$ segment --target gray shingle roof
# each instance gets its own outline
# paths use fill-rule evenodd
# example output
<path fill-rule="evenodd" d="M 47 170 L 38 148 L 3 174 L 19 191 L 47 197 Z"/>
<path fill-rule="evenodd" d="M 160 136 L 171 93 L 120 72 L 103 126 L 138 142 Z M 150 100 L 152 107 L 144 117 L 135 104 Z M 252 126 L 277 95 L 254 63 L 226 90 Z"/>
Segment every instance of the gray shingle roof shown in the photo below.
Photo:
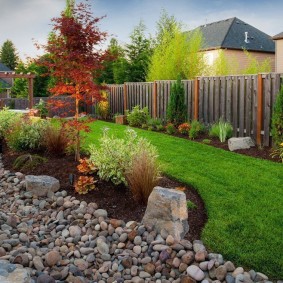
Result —
<path fill-rule="evenodd" d="M 273 40 L 283 39 L 283 32 L 282 32 L 278 34 L 273 37 Z"/>
<path fill-rule="evenodd" d="M 0 72 L 12 72 L 12 70 L 8 67 L 2 63 L 0 61 Z"/>
<path fill-rule="evenodd" d="M 203 33 L 204 39 L 203 50 L 223 48 L 228 49 L 244 49 L 252 51 L 256 51 L 267 52 L 275 53 L 275 44 L 271 37 L 263 32 L 248 24 L 235 17 L 232 18 L 216 22 L 200 26 L 199 29 Z M 247 31 L 247 41 L 245 41 L 245 34 Z"/>
<path fill-rule="evenodd" d="M 0 89 L 1 87 L 4 88 L 10 88 L 13 86 L 11 84 L 4 80 L 0 78 Z"/>

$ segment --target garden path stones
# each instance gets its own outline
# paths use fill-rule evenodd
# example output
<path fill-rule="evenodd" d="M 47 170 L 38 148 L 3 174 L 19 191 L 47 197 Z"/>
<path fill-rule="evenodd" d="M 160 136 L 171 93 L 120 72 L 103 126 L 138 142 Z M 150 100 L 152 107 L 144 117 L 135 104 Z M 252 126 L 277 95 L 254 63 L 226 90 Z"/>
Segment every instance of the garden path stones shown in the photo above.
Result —
<path fill-rule="evenodd" d="M 59 190 L 60 188 L 59 180 L 53 177 L 43 175 L 41 176 L 28 175 L 25 177 L 26 185 L 26 190 L 32 192 L 33 195 L 41 197 L 46 196 L 51 192 L 55 192 Z"/>
<path fill-rule="evenodd" d="M 235 138 L 236 137 L 228 139 L 228 147 L 230 151 L 233 151 L 241 149 L 249 149 L 250 147 L 254 147 L 255 145 L 251 137 L 241 137 Z"/>
<path fill-rule="evenodd" d="M 202 241 L 191 242 L 185 239 L 179 240 L 162 227 L 160 231 L 154 230 L 152 225 L 148 226 L 134 221 L 125 222 L 117 219 L 108 219 L 107 211 L 99 208 L 93 203 L 80 202 L 75 198 L 67 195 L 66 191 L 49 192 L 43 197 L 34 194 L 25 190 L 26 185 L 24 177 L 19 173 L 12 173 L 2 169 L 3 175 L 0 179 L 0 282 L 15 283 L 52 283 L 75 282 L 86 283 L 94 282 L 105 283 L 118 282 L 131 283 L 135 282 L 146 283 L 154 282 L 159 283 L 250 283 L 256 282 L 265 283 L 270 283 L 264 274 L 252 270 L 245 272 L 243 268 L 234 266 L 232 262 L 224 261 L 222 254 L 208 253 Z M 179 221 L 183 215 L 176 207 L 181 200 L 179 196 L 166 208 L 172 212 L 168 221 L 174 219 Z M 0 158 L 0 170 L 3 168 Z"/>
<path fill-rule="evenodd" d="M 177 240 L 182 239 L 189 230 L 188 222 L 188 213 L 187 208 L 186 197 L 184 193 L 176 190 L 159 187 L 155 187 L 150 195 L 148 199 L 148 203 L 146 211 L 144 216 L 142 222 L 145 226 L 153 227 L 159 234 L 162 229 L 166 230 L 168 234 L 172 236 Z"/>

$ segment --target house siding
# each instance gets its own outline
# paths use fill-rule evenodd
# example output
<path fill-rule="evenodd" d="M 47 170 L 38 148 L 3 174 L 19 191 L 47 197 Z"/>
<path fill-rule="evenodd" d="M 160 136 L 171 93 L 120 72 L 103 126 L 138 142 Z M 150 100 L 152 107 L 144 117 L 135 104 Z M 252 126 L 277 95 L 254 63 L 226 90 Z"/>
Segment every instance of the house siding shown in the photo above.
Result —
<path fill-rule="evenodd" d="M 249 62 L 249 60 L 245 53 L 241 50 L 219 49 L 214 49 L 216 50 L 212 50 L 206 51 L 204 52 L 204 56 L 208 65 L 212 66 L 217 58 L 218 58 L 220 50 L 222 50 L 229 63 L 231 66 L 231 70 L 235 69 L 235 63 L 240 70 L 244 70 L 248 66 Z M 263 63 L 265 59 L 269 59 L 271 63 L 271 72 L 275 72 L 275 54 L 270 53 L 260 52 L 249 51 L 249 54 L 256 58 L 259 63 Z M 279 58 L 283 59 L 283 39 L 282 41 L 282 45 L 281 50 L 282 50 L 281 57 Z M 283 61 L 282 63 L 282 68 L 283 66 Z"/>
<path fill-rule="evenodd" d="M 276 47 L 275 64 L 275 72 L 282 73 L 283 73 L 283 39 L 280 39 L 275 41 Z"/>

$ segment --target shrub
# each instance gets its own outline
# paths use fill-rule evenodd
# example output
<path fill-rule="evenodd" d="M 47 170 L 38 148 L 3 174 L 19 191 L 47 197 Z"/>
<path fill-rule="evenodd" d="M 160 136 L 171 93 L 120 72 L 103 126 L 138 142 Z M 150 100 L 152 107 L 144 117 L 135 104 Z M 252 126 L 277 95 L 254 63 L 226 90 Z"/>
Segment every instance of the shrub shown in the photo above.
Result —
<path fill-rule="evenodd" d="M 21 156 L 17 157 L 13 164 L 13 168 L 17 170 L 28 169 L 33 169 L 46 162 L 47 160 L 47 159 L 38 155 L 34 154 L 34 155 L 29 154 L 25 154 L 23 155 L 19 155 Z"/>
<path fill-rule="evenodd" d="M 8 110 L 10 109 L 5 107 L 0 112 L 0 139 L 6 138 L 5 137 L 9 129 L 11 124 L 16 120 L 21 118 L 23 116 L 20 114 L 16 114 L 13 112 Z"/>
<path fill-rule="evenodd" d="M 179 75 L 177 82 L 173 83 L 172 87 L 171 88 L 169 102 L 167 109 L 167 120 L 172 123 L 176 126 L 182 123 L 186 120 L 187 114 L 187 112 L 185 103 L 184 88 Z"/>
<path fill-rule="evenodd" d="M 126 179 L 132 193 L 135 199 L 136 200 L 142 202 L 146 204 L 149 196 L 153 189 L 158 183 L 159 178 L 160 174 L 158 165 L 157 164 L 157 155 L 155 155 L 150 152 L 144 147 L 140 152 L 133 156 L 131 167 L 129 167 L 126 173 Z"/>
<path fill-rule="evenodd" d="M 276 100 L 274 106 L 272 118 L 272 135 L 273 141 L 275 145 L 279 145 L 283 140 L 283 85 L 281 85 L 281 88 L 279 94 L 277 95 Z"/>
<path fill-rule="evenodd" d="M 178 131 L 179 133 L 184 135 L 188 135 L 190 128 L 190 124 L 188 123 L 182 123 L 184 124 L 180 124 L 178 127 Z"/>
<path fill-rule="evenodd" d="M 148 125 L 146 124 L 142 124 L 141 128 L 144 129 L 148 129 Z"/>
<path fill-rule="evenodd" d="M 99 101 L 96 105 L 95 110 L 96 108 L 96 114 L 100 117 L 105 120 L 107 119 L 110 113 L 110 108 L 107 93 L 106 91 L 102 91 L 102 95 L 103 100 Z"/>
<path fill-rule="evenodd" d="M 34 120 L 27 117 L 19 120 L 14 121 L 10 126 L 10 128 L 6 136 L 6 140 L 9 147 L 15 151 L 34 150 L 38 150 L 42 148 L 42 143 L 44 132 L 48 124 L 46 120 Z"/>
<path fill-rule="evenodd" d="M 100 146 L 98 147 L 91 145 L 90 148 L 90 161 L 95 164 L 98 169 L 98 176 L 102 179 L 107 181 L 111 181 L 117 185 L 123 183 L 127 186 L 127 182 L 125 176 L 125 172 L 131 167 L 132 161 L 133 156 L 137 155 L 142 150 L 146 149 L 150 155 L 156 155 L 156 149 L 146 140 L 142 138 L 138 138 L 136 132 L 130 129 L 126 130 L 125 137 L 121 138 L 110 137 L 106 128 L 103 134 L 103 136 L 100 140 Z"/>
<path fill-rule="evenodd" d="M 196 138 L 201 134 L 205 132 L 205 126 L 200 122 L 196 120 L 193 120 L 191 124 L 191 127 L 189 131 L 189 138 L 194 139 Z"/>
<path fill-rule="evenodd" d="M 80 176 L 78 180 L 76 181 L 75 186 L 75 190 L 80 194 L 85 194 L 89 192 L 91 190 L 95 189 L 95 181 L 93 177 L 89 176 Z"/>
<path fill-rule="evenodd" d="M 147 123 L 148 126 L 152 126 L 155 130 L 157 128 L 155 127 L 162 125 L 162 123 L 161 119 L 155 118 L 151 118 L 153 119 L 149 119 Z"/>
<path fill-rule="evenodd" d="M 63 125 L 49 124 L 46 128 L 43 135 L 43 139 L 42 143 L 46 148 L 49 153 L 56 155 L 63 155 L 66 153 L 68 145 L 69 145 L 69 139 L 68 134 Z"/>
<path fill-rule="evenodd" d="M 80 173 L 87 174 L 92 174 L 96 172 L 97 171 L 97 167 L 92 163 L 90 159 L 86 158 L 82 159 L 79 160 L 80 164 L 77 167 L 77 168 Z"/>
<path fill-rule="evenodd" d="M 175 128 L 174 124 L 170 123 L 168 123 L 165 128 L 166 128 L 166 132 L 171 135 L 175 133 L 176 132 L 176 128 Z"/>
<path fill-rule="evenodd" d="M 233 128 L 231 124 L 228 122 L 224 122 L 221 118 L 218 123 L 213 124 L 209 132 L 209 135 L 212 137 L 218 137 L 220 141 L 221 142 L 225 142 L 228 138 L 232 137 L 233 132 Z"/>
<path fill-rule="evenodd" d="M 197 205 L 193 202 L 189 200 L 187 200 L 187 208 L 191 210 L 194 209 L 198 208 L 197 207 Z"/>
<path fill-rule="evenodd" d="M 149 118 L 149 114 L 147 106 L 142 109 L 141 110 L 139 105 L 136 105 L 131 112 L 127 113 L 127 120 L 130 126 L 139 127 L 140 127 L 144 124 L 147 124 Z"/>
<path fill-rule="evenodd" d="M 164 130 L 164 126 L 162 125 L 157 125 L 156 127 L 156 131 L 163 131 Z"/>
<path fill-rule="evenodd" d="M 38 110 L 39 112 L 39 116 L 42 118 L 46 118 L 48 115 L 48 110 L 46 104 L 46 102 L 42 99 L 40 99 L 39 103 L 34 106 L 34 108 Z"/>
<path fill-rule="evenodd" d="M 273 149 L 271 156 L 274 157 L 272 158 L 279 157 L 281 160 L 283 164 L 283 141 L 277 148 Z"/>

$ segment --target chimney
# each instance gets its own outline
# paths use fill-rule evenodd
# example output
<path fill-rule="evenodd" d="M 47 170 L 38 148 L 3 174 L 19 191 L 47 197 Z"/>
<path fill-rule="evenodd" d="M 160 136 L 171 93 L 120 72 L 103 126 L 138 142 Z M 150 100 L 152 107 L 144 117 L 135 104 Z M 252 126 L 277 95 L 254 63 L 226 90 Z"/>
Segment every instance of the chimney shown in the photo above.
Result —
<path fill-rule="evenodd" d="M 249 39 L 248 35 L 248 32 L 245 32 L 245 43 L 249 43 L 248 37 Z"/>

